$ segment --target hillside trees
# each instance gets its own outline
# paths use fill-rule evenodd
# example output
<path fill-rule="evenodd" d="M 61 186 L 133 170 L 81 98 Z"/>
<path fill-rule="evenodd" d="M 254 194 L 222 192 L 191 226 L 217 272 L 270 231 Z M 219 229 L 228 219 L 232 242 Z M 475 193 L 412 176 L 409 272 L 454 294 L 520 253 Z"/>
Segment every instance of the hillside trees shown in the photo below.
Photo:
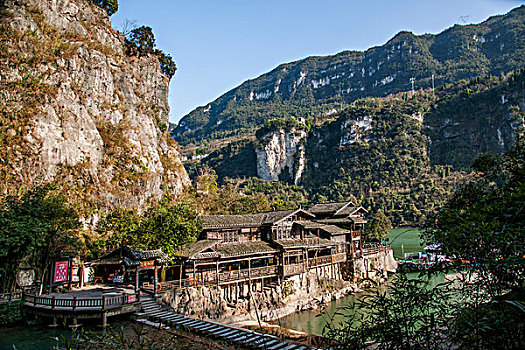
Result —
<path fill-rule="evenodd" d="M 121 245 L 126 245 L 141 249 L 155 249 L 159 248 L 172 257 L 176 250 L 183 245 L 194 241 L 200 231 L 200 225 L 196 208 L 191 202 L 171 202 L 165 198 L 158 205 L 154 206 L 144 213 L 139 214 L 133 209 L 116 208 L 103 217 L 97 224 L 96 229 L 99 235 L 88 243 L 89 248 L 94 256 L 99 256 L 111 251 Z"/>
<path fill-rule="evenodd" d="M 380 240 L 384 239 L 389 232 L 392 227 L 392 224 L 389 218 L 384 214 L 382 210 L 378 210 L 375 214 L 372 219 L 367 222 L 365 229 L 365 233 L 368 239 L 373 239 Z"/>
<path fill-rule="evenodd" d="M 22 263 L 39 269 L 41 281 L 44 281 L 44 275 L 53 258 L 62 257 L 67 251 L 74 252 L 78 247 L 79 241 L 76 234 L 80 227 L 80 222 L 75 209 L 68 204 L 64 196 L 59 194 L 55 186 L 51 184 L 45 184 L 29 190 L 18 196 L 7 196 L 0 198 L 0 290 L 5 291 L 15 289 L 16 273 Z"/>

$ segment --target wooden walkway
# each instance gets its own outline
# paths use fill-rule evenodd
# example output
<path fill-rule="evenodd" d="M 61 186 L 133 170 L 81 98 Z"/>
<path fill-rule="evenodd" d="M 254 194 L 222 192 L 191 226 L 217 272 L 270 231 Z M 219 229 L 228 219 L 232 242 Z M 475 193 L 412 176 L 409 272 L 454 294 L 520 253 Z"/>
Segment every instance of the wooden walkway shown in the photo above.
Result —
<path fill-rule="evenodd" d="M 261 333 L 237 327 L 229 326 L 218 323 L 198 320 L 175 313 L 172 309 L 166 307 L 162 307 L 153 297 L 143 294 L 141 301 L 143 313 L 137 315 L 138 318 L 145 317 L 151 321 L 170 326 L 180 328 L 212 338 L 245 348 L 272 350 L 310 350 L 314 348 L 303 345 L 294 344 L 280 339 L 274 336 Z"/>

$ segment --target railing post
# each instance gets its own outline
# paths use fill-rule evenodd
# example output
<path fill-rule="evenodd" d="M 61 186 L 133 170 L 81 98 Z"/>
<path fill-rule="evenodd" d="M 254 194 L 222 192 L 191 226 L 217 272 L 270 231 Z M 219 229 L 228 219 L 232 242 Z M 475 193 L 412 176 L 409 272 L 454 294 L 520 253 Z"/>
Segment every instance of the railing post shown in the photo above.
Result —
<path fill-rule="evenodd" d="M 73 312 L 77 311 L 76 310 L 77 304 L 77 298 L 75 295 L 73 298 L 73 305 L 72 309 L 73 307 Z"/>
<path fill-rule="evenodd" d="M 56 309 L 55 308 L 56 298 L 55 296 L 52 296 L 52 303 L 51 301 L 52 310 Z"/>
<path fill-rule="evenodd" d="M 104 295 L 102 299 L 102 310 L 105 310 L 106 308 L 106 296 Z"/>

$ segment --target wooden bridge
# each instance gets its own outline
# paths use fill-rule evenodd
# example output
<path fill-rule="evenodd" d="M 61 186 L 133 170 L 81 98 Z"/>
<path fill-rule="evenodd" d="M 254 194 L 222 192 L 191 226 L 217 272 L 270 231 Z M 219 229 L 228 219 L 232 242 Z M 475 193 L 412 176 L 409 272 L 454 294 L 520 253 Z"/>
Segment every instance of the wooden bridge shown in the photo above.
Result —
<path fill-rule="evenodd" d="M 291 343 L 274 336 L 238 327 L 212 322 L 199 320 L 175 313 L 171 308 L 161 306 L 152 296 L 144 295 L 141 302 L 143 313 L 137 315 L 143 322 L 146 318 L 150 321 L 156 322 L 157 326 L 165 325 L 189 331 L 193 333 L 201 334 L 207 337 L 219 340 L 245 348 L 272 350 L 306 350 L 315 349 L 305 345 Z"/>

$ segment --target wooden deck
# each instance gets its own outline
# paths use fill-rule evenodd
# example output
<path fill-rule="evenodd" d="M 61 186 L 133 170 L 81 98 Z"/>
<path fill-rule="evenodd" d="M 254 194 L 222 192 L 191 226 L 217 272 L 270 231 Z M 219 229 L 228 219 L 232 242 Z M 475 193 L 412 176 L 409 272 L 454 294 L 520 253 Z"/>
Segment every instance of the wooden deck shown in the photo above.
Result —
<path fill-rule="evenodd" d="M 78 319 L 100 318 L 102 322 L 102 327 L 106 325 L 108 316 L 132 313 L 136 312 L 140 307 L 140 292 L 135 293 L 131 290 L 122 288 L 104 288 L 100 287 L 83 290 L 79 290 L 61 294 L 43 295 L 38 296 L 34 294 L 22 293 L 22 299 L 29 312 L 53 319 L 53 325 L 57 325 L 57 319 L 71 319 L 76 328 Z"/>
<path fill-rule="evenodd" d="M 89 311 L 104 311 L 122 307 L 126 305 L 140 302 L 140 293 L 125 294 L 114 296 L 88 297 L 64 297 L 53 295 L 54 296 L 47 295 L 39 296 L 23 293 L 22 298 L 26 306 L 39 309 L 74 312 Z"/>
<path fill-rule="evenodd" d="M 362 255 L 365 256 L 370 255 L 377 254 L 381 252 L 387 252 L 392 249 L 390 245 L 380 244 L 374 244 L 372 245 L 365 245 L 363 249 L 362 250 Z"/>

